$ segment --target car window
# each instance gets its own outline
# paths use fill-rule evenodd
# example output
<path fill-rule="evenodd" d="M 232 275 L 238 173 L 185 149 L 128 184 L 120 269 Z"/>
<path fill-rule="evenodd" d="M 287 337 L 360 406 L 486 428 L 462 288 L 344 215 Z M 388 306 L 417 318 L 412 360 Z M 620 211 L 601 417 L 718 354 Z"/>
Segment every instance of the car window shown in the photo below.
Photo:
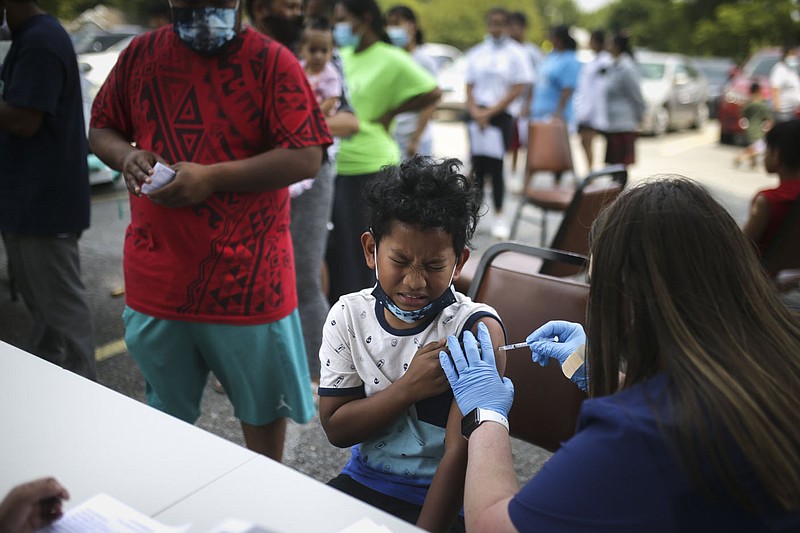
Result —
<path fill-rule="evenodd" d="M 743 70 L 744 76 L 749 78 L 760 77 L 768 77 L 772 68 L 778 62 L 779 58 L 778 56 L 761 56 L 752 58 L 745 66 Z"/>
<path fill-rule="evenodd" d="M 638 64 L 638 68 L 642 79 L 657 80 L 664 78 L 665 65 L 661 63 L 642 62 Z"/>

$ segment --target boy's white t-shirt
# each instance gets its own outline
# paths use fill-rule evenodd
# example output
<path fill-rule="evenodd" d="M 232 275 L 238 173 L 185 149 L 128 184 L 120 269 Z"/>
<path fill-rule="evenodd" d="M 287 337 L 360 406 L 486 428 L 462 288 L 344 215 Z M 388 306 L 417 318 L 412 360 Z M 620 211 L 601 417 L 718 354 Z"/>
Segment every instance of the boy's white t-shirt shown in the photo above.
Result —
<path fill-rule="evenodd" d="M 341 297 L 329 312 L 324 328 L 320 356 L 321 366 L 319 396 L 345 396 L 363 393 L 368 397 L 385 389 L 404 375 L 419 348 L 433 341 L 444 339 L 449 335 L 461 335 L 465 329 L 472 329 L 479 319 L 489 316 L 500 321 L 496 311 L 488 305 L 476 303 L 456 291 L 456 301 L 429 321 L 412 329 L 395 329 L 385 320 L 384 309 L 372 294 L 372 287 Z M 379 492 L 421 505 L 443 453 L 446 424 L 453 396 L 449 389 L 445 394 L 419 402 L 381 432 L 352 449 L 352 456 L 343 471 L 357 481 Z"/>

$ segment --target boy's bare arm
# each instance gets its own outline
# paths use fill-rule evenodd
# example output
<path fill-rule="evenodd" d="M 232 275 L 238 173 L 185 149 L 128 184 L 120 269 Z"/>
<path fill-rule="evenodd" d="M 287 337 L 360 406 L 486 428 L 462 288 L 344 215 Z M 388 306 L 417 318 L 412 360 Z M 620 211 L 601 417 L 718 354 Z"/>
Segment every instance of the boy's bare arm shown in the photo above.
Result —
<path fill-rule="evenodd" d="M 417 526 L 430 531 L 445 531 L 450 529 L 462 506 L 466 473 L 467 455 L 467 442 L 461 434 L 461 422 L 463 415 L 454 399 L 449 413 L 445 439 L 445 452 L 427 494 Z M 505 352 L 501 352 L 496 349 L 504 343 L 505 339 L 502 327 L 495 319 L 485 318 L 478 321 L 484 323 L 489 330 L 496 356 L 496 363 L 501 376 L 505 371 Z M 472 332 L 477 335 L 477 323 Z"/>
<path fill-rule="evenodd" d="M 354 396 L 340 397 L 320 396 L 320 420 L 330 442 L 337 447 L 346 447 L 363 442 L 393 422 L 414 403 L 441 393 L 447 390 L 449 385 L 439 363 L 438 354 L 446 345 L 446 340 L 439 340 L 419 348 L 406 372 L 402 377 L 382 391 L 370 397 Z"/>
<path fill-rule="evenodd" d="M 467 459 L 467 442 L 461 434 L 461 423 L 462 415 L 454 399 L 449 413 L 445 438 L 445 452 L 435 474 L 428 492 L 416 525 L 423 529 L 433 532 L 450 530 L 463 504 Z"/>

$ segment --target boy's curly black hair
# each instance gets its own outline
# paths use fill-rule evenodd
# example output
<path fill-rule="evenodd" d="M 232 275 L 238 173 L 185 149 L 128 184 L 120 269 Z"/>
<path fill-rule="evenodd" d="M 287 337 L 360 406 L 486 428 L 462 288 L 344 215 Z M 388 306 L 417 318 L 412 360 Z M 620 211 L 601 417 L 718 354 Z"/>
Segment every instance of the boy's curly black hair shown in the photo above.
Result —
<path fill-rule="evenodd" d="M 480 191 L 473 180 L 461 173 L 462 162 L 455 158 L 440 160 L 417 155 L 395 166 L 386 166 L 364 190 L 364 200 L 371 209 L 369 221 L 371 230 L 377 243 L 390 231 L 392 222 L 396 220 L 420 226 L 425 229 L 439 228 L 452 237 L 453 248 L 458 256 L 466 246 L 470 246 L 477 223 L 481 201 Z"/>

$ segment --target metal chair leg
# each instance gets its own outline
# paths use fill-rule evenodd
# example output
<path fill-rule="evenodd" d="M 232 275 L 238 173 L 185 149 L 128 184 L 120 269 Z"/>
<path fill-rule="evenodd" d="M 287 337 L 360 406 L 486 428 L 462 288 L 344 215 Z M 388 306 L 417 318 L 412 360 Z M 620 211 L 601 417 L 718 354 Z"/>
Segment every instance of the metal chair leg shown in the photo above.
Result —
<path fill-rule="evenodd" d="M 547 247 L 547 219 L 548 211 L 542 208 L 542 221 L 541 226 L 540 247 Z"/>
<path fill-rule="evenodd" d="M 520 201 L 517 208 L 515 213 L 510 231 L 509 238 L 513 240 L 515 238 L 522 212 L 522 211 L 526 203 L 524 196 Z"/>

